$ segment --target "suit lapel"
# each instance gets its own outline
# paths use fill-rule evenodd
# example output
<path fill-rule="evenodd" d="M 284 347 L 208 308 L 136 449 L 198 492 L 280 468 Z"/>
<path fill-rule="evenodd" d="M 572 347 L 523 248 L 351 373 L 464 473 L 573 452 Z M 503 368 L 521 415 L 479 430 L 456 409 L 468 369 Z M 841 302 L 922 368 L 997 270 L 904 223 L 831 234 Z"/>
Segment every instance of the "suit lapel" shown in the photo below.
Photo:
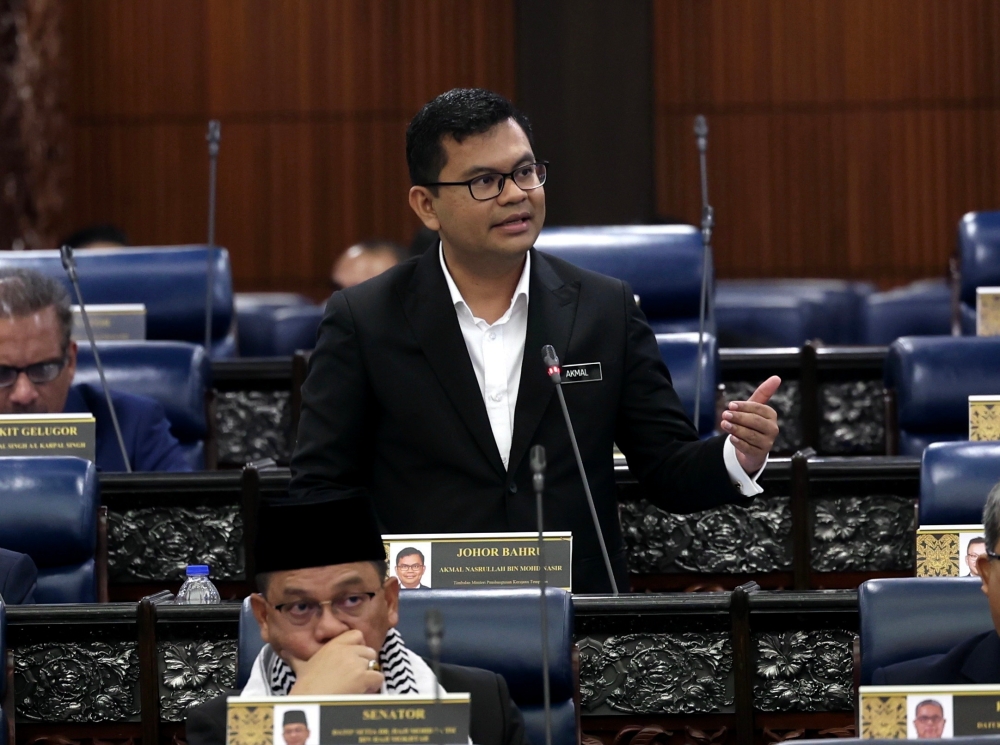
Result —
<path fill-rule="evenodd" d="M 509 462 L 509 471 L 515 471 L 526 452 L 533 436 L 554 393 L 554 385 L 548 377 L 541 355 L 541 348 L 547 344 L 553 345 L 562 362 L 565 358 L 577 309 L 579 293 L 579 283 L 567 284 L 554 270 L 545 256 L 532 249 L 528 321 Z"/>
<path fill-rule="evenodd" d="M 404 290 L 402 300 L 405 313 L 429 363 L 447 395 L 476 442 L 495 470 L 503 477 L 506 473 L 492 431 L 480 389 L 441 267 L 437 248 L 431 248 L 419 260 L 409 287 Z"/>
<path fill-rule="evenodd" d="M 992 630 L 977 644 L 968 656 L 961 669 L 961 673 L 969 680 L 976 684 L 982 684 L 995 683 L 998 679 L 997 665 L 1000 664 L 1000 636 Z"/>

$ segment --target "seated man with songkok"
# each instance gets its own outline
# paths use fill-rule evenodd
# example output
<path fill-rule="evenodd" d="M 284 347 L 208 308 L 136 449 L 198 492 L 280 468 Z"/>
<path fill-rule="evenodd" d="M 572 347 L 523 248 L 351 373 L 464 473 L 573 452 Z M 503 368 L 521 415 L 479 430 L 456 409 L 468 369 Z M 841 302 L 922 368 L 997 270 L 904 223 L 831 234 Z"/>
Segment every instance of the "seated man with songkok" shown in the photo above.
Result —
<path fill-rule="evenodd" d="M 95 419 L 95 464 L 99 470 L 113 472 L 126 471 L 105 395 L 100 386 L 85 384 L 73 385 L 77 359 L 77 345 L 71 338 L 73 320 L 68 293 L 59 282 L 35 271 L 22 269 L 0 269 L 0 414 L 91 413 Z M 111 391 L 112 398 L 132 471 L 191 471 L 178 442 L 170 432 L 170 425 L 160 404 L 150 398 Z"/>
<path fill-rule="evenodd" d="M 241 696 L 377 694 L 397 695 L 411 693 L 434 696 L 436 691 L 471 694 L 470 737 L 478 745 L 526 745 L 523 721 L 501 675 L 481 669 L 441 664 L 439 681 L 426 661 L 408 649 L 395 626 L 398 621 L 400 587 L 396 577 L 388 577 L 385 549 L 370 504 L 364 498 L 350 498 L 317 503 L 261 502 L 255 546 L 258 591 L 250 599 L 264 642 Z M 188 745 L 223 745 L 226 741 L 226 698 L 231 692 L 188 710 L 187 737 Z"/>
<path fill-rule="evenodd" d="M 996 484 L 989 493 L 983 514 L 987 550 L 977 558 L 978 574 L 982 581 L 982 589 L 988 598 L 994 628 L 965 640 L 944 654 L 938 654 L 894 664 L 875 670 L 872 682 L 876 685 L 939 685 L 962 684 L 1000 684 L 1000 638 L 997 631 L 1000 627 L 1000 547 L 1000 484 Z"/>

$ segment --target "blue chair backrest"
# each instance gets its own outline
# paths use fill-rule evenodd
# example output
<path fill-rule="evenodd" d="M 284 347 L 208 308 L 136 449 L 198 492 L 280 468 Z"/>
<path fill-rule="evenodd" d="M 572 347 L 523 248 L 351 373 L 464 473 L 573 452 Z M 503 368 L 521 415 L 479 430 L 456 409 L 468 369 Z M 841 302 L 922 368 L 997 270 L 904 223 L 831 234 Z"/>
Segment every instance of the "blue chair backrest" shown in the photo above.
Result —
<path fill-rule="evenodd" d="M 897 338 L 909 336 L 947 335 L 951 333 L 951 290 L 945 280 L 925 280 L 900 288 L 870 295 L 865 299 L 861 343 L 869 345 L 889 345 Z"/>
<path fill-rule="evenodd" d="M 78 276 L 85 304 L 145 303 L 147 312 L 147 338 L 153 340 L 173 340 L 204 343 L 207 266 L 209 255 L 207 246 L 179 246 L 79 250 L 75 252 Z M 221 248 L 214 248 L 212 330 L 213 343 L 224 344 L 233 320 L 233 297 L 232 274 L 228 252 Z M 77 299 L 62 266 L 58 251 L 1 252 L 0 268 L 31 268 L 63 282 L 75 304 Z"/>
<path fill-rule="evenodd" d="M 210 432 L 205 407 L 205 396 L 211 385 L 211 364 L 202 346 L 180 342 L 159 341 L 155 342 L 98 342 L 98 348 L 108 385 L 113 391 L 146 396 L 160 402 L 171 425 L 171 432 L 183 446 L 190 461 L 196 469 L 204 468 L 204 441 Z M 100 382 L 92 351 L 88 343 L 80 343 L 75 383 L 89 383 L 99 387 Z"/>
<path fill-rule="evenodd" d="M 537 590 L 437 590 L 405 591 L 401 592 L 398 628 L 410 650 L 426 658 L 429 654 L 424 633 L 426 612 L 433 607 L 442 612 L 445 626 L 441 658 L 442 663 L 479 667 L 501 674 L 507 683 L 511 696 L 524 715 L 528 739 L 532 742 L 544 742 L 544 715 L 541 667 L 540 604 Z M 554 745 L 571 745 L 577 742 L 574 697 L 576 685 L 572 666 L 573 610 L 570 593 L 550 587 L 546 595 L 549 623 L 548 632 Z M 240 618 L 236 687 L 245 685 L 262 642 L 247 598 L 244 602 Z"/>
<path fill-rule="evenodd" d="M 35 598 L 38 603 L 96 603 L 95 557 L 97 533 L 97 516 L 100 500 L 96 468 L 90 461 L 72 457 L 0 458 L 0 547 L 29 555 L 39 569 Z"/>
<path fill-rule="evenodd" d="M 775 294 L 771 292 L 737 292 L 717 288 L 714 308 L 717 332 L 722 347 L 800 347 L 806 341 L 817 337 L 819 307 L 815 304 L 801 298 Z"/>
<path fill-rule="evenodd" d="M 861 659 L 861 685 L 870 685 L 875 670 L 892 664 L 947 652 L 962 641 L 993 628 L 988 602 L 981 590 L 981 581 L 977 578 L 931 577 L 868 580 L 858 589 Z"/>
<path fill-rule="evenodd" d="M 919 455 L 930 442 L 968 440 L 968 395 L 1000 395 L 1000 338 L 982 337 L 949 337 L 905 337 L 897 340 L 889 347 L 884 370 L 885 385 L 896 392 L 900 455 Z"/>
<path fill-rule="evenodd" d="M 697 369 L 696 365 L 698 340 L 698 333 L 679 333 L 675 334 L 657 334 L 656 338 L 661 356 L 671 375 L 674 388 L 678 394 L 688 417 L 693 420 L 694 414 Z M 710 434 L 715 429 L 715 392 L 718 386 L 719 364 L 717 344 L 714 335 L 706 334 L 702 351 L 702 362 L 701 397 L 698 430 L 700 435 Z"/>
<path fill-rule="evenodd" d="M 626 281 L 640 300 L 640 307 L 656 332 L 697 331 L 704 258 L 704 251 L 700 232 L 692 226 L 680 225 L 656 226 L 616 226 L 544 228 L 534 245 L 538 250 L 565 260 L 579 267 Z M 713 277 L 709 276 L 709 290 L 713 285 Z"/>
<path fill-rule="evenodd" d="M 940 442 L 929 445 L 923 453 L 920 480 L 919 521 L 921 525 L 944 525 L 977 524 L 982 523 L 982 512 L 988 493 L 1000 480 L 1000 442 Z"/>
<path fill-rule="evenodd" d="M 313 349 L 316 343 L 318 329 L 324 313 L 324 307 L 310 304 L 280 307 L 268 306 L 258 306 L 239 311 L 237 325 L 240 355 L 246 357 L 292 356 L 296 351 Z"/>
<path fill-rule="evenodd" d="M 973 317 L 976 305 L 976 287 L 1000 285 L 1000 211 L 969 212 L 962 217 L 958 224 L 958 245 L 960 257 L 960 297 L 962 304 L 972 311 Z"/>

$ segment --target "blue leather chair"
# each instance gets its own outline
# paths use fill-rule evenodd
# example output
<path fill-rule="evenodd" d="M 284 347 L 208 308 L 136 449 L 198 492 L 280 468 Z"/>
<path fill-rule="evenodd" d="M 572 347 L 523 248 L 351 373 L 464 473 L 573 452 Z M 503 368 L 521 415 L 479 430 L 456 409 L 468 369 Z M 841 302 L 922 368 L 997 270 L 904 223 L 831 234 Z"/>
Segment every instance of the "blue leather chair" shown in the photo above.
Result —
<path fill-rule="evenodd" d="M 100 499 L 96 468 L 90 461 L 72 457 L 15 457 L 0 459 L 0 547 L 30 555 L 39 570 L 35 598 L 38 603 L 97 603 L 96 568 L 97 525 Z"/>
<path fill-rule="evenodd" d="M 958 247 L 960 259 L 960 310 L 963 335 L 976 335 L 976 288 L 984 286 L 1000 286 L 1000 210 L 987 212 L 970 212 L 963 216 L 958 224 Z"/>
<path fill-rule="evenodd" d="M 206 415 L 206 395 L 211 386 L 211 365 L 202 345 L 161 341 L 157 342 L 99 342 L 98 348 L 108 385 L 112 390 L 153 398 L 161 404 L 171 425 L 171 431 L 181 444 L 192 467 L 198 471 L 215 464 L 215 455 L 206 450 L 206 444 L 214 441 L 211 429 L 214 425 Z M 77 369 L 74 382 L 101 385 L 90 344 L 79 344 Z"/>
<path fill-rule="evenodd" d="M 207 246 L 179 246 L 79 250 L 75 252 L 78 277 L 86 304 L 145 303 L 147 312 L 147 338 L 151 340 L 171 340 L 204 343 L 207 264 L 209 257 Z M 211 249 L 213 259 L 212 358 L 235 357 L 235 339 L 231 332 L 233 317 L 233 297 L 232 274 L 228 252 L 221 248 Z M 0 268 L 13 267 L 34 269 L 64 282 L 75 304 L 76 297 L 63 269 L 58 251 L 1 252 Z"/>
<path fill-rule="evenodd" d="M 512 697 L 524 716 L 528 740 L 544 744 L 544 716 L 541 659 L 539 594 L 537 590 L 488 589 L 484 590 L 426 590 L 401 593 L 399 630 L 411 650 L 427 659 L 429 653 L 425 638 L 425 616 L 429 609 L 436 608 L 443 614 L 445 626 L 441 658 L 443 663 L 480 667 L 503 675 Z M 552 742 L 556 745 L 572 745 L 578 742 L 577 715 L 574 699 L 577 686 L 572 667 L 573 629 L 573 609 L 571 595 L 563 590 L 548 588 L 547 595 L 549 627 L 548 631 L 552 712 Z M 253 662 L 262 647 L 258 626 L 246 598 L 240 615 L 236 686 L 241 689 L 249 678 Z"/>
<path fill-rule="evenodd" d="M 680 398 L 688 417 L 693 421 L 697 370 L 696 366 L 698 339 L 698 333 L 676 333 L 674 334 L 657 334 L 656 338 L 661 356 L 671 375 L 674 387 Z M 716 338 L 706 333 L 702 353 L 701 399 L 698 428 L 699 434 L 703 436 L 712 434 L 715 428 L 715 396 L 718 385 L 719 359 Z"/>
<path fill-rule="evenodd" d="M 888 665 L 936 654 L 944 654 L 962 641 L 993 628 L 987 597 L 981 592 L 981 581 L 977 578 L 931 577 L 908 577 L 869 580 L 861 584 L 858 591 L 861 662 L 860 685 L 870 685 L 875 671 Z"/>
<path fill-rule="evenodd" d="M 942 442 L 929 445 L 923 452 L 920 478 L 919 525 L 947 525 L 978 524 L 982 523 L 982 513 L 988 493 L 1000 480 L 1000 442 Z"/>
<path fill-rule="evenodd" d="M 863 318 L 861 343 L 868 345 L 889 345 L 897 338 L 908 336 L 950 335 L 951 331 L 951 290 L 946 280 L 924 280 L 885 292 L 871 294 L 865 300 L 863 308 Z"/>
<path fill-rule="evenodd" d="M 309 304 L 283 307 L 260 306 L 239 313 L 237 331 L 241 356 L 248 357 L 292 356 L 297 350 L 311 350 L 316 345 L 318 329 L 324 313 L 323 306 Z"/>
<path fill-rule="evenodd" d="M 968 396 L 1000 394 L 1000 338 L 978 337 L 905 337 L 895 341 L 889 348 L 884 369 L 885 387 L 895 392 L 900 455 L 919 455 L 932 442 L 968 440 Z"/>
<path fill-rule="evenodd" d="M 627 281 L 639 299 L 641 308 L 656 333 L 697 332 L 704 256 L 701 234 L 695 227 L 683 225 L 660 225 L 656 226 L 621 226 L 544 228 L 534 246 L 542 252 L 556 256 L 582 268 Z M 706 331 L 715 332 L 710 314 Z M 714 276 L 709 276 L 709 290 L 713 285 Z"/>
<path fill-rule="evenodd" d="M 828 345 L 858 344 L 863 302 L 875 289 L 871 283 L 824 279 L 760 279 L 756 280 L 719 280 L 715 295 L 715 310 L 719 337 L 723 346 L 800 346 L 809 340 L 821 340 Z"/>

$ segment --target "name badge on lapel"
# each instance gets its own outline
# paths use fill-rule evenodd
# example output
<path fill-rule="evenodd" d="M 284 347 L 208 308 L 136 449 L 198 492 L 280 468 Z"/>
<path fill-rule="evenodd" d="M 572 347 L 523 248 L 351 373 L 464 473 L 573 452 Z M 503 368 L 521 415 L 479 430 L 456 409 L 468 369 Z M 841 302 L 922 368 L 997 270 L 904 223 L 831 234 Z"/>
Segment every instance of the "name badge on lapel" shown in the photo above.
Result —
<path fill-rule="evenodd" d="M 587 363 L 568 365 L 562 366 L 562 375 L 564 384 L 570 383 L 597 382 L 602 380 L 602 370 L 600 361 L 599 362 Z"/>

